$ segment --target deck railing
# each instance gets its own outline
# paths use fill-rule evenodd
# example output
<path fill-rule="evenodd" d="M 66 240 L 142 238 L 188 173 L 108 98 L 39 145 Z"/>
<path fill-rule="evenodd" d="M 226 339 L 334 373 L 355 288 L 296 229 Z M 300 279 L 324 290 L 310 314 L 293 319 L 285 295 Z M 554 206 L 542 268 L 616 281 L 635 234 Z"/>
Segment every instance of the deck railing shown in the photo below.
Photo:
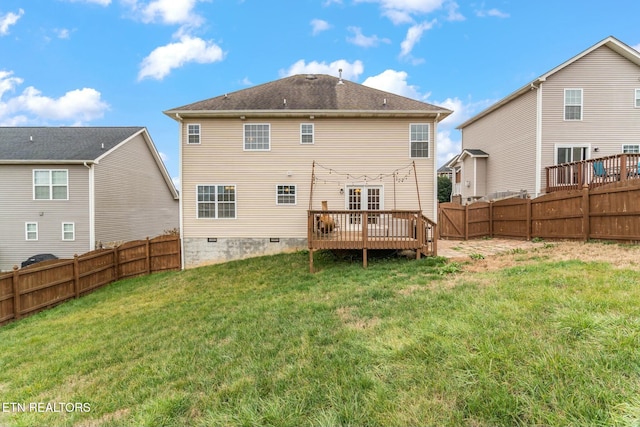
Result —
<path fill-rule="evenodd" d="M 575 162 L 562 164 L 546 167 L 546 174 L 547 182 L 546 193 L 557 191 L 575 189 L 580 189 L 585 185 L 591 188 L 614 182 L 640 178 L 640 154 L 634 153 L 632 154 L 621 154 Z"/>
<path fill-rule="evenodd" d="M 313 251 L 321 249 L 348 249 L 363 250 L 363 264 L 366 268 L 367 250 L 383 249 L 414 250 L 418 259 L 421 255 L 437 256 L 436 223 L 423 215 L 421 211 L 407 210 L 367 210 L 363 211 L 349 210 L 308 210 L 308 244 L 310 252 L 311 269 L 313 270 Z"/>

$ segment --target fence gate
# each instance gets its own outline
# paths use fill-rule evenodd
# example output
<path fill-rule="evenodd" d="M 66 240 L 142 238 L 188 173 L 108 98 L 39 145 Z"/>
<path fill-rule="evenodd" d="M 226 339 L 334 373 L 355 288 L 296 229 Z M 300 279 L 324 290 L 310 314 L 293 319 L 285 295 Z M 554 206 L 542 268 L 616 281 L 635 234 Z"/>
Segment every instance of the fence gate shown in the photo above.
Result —
<path fill-rule="evenodd" d="M 441 238 L 461 239 L 465 239 L 465 229 L 466 223 L 465 206 L 455 203 L 440 203 L 438 211 L 438 224 L 439 234 Z"/>

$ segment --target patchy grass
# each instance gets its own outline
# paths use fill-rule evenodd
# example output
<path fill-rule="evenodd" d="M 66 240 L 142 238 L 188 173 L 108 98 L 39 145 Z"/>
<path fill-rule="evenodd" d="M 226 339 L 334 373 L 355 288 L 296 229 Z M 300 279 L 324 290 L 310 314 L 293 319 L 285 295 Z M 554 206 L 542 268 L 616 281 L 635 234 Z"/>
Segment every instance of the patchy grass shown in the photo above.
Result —
<path fill-rule="evenodd" d="M 173 273 L 166 273 L 114 283 L 86 297 L 0 328 L 0 402 L 82 402 L 90 404 L 90 412 L 0 412 L 0 425 L 104 426 L 229 425 L 432 425 L 453 426 L 572 425 L 637 425 L 640 421 L 640 400 L 637 392 L 640 381 L 640 273 L 637 268 L 638 250 L 608 244 L 607 250 L 620 252 L 613 262 L 586 257 L 597 250 L 574 247 L 582 261 L 558 246 L 524 253 L 518 252 L 457 264 L 436 257 L 416 261 L 389 259 L 372 261 L 365 271 L 360 264 L 337 260 L 327 254 L 316 254 L 317 274 L 308 274 L 307 254 L 300 253 L 253 259 Z"/>

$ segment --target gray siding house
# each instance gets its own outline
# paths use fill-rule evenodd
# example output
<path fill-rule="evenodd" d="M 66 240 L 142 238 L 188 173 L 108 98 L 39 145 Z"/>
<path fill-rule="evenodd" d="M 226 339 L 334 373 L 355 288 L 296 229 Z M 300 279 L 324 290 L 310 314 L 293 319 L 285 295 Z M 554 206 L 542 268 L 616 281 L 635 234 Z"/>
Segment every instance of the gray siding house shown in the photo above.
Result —
<path fill-rule="evenodd" d="M 142 127 L 1 127 L 0 132 L 0 270 L 9 270 L 31 256 L 40 253 L 51 253 L 61 258 L 81 254 L 94 249 L 101 243 L 125 241 L 160 235 L 164 230 L 178 228 L 178 194 L 146 128 Z"/>
<path fill-rule="evenodd" d="M 535 198 L 546 190 L 545 167 L 559 164 L 622 153 L 640 153 L 640 53 L 613 37 L 608 37 L 532 81 L 459 126 L 462 133 L 462 153 L 451 166 L 459 176 L 453 192 L 465 203 L 490 195 L 511 194 L 523 191 Z"/>
<path fill-rule="evenodd" d="M 321 208 L 321 201 L 327 201 L 329 209 L 343 210 L 421 209 L 428 218 L 435 218 L 437 209 L 436 166 L 437 124 L 453 112 L 447 109 L 371 88 L 330 75 L 296 75 L 169 110 L 164 113 L 178 122 L 182 187 L 181 208 L 181 230 L 185 267 L 306 248 L 308 232 L 307 210 Z M 313 187 L 313 207 L 309 203 Z M 416 178 L 420 181 L 416 192 Z"/>

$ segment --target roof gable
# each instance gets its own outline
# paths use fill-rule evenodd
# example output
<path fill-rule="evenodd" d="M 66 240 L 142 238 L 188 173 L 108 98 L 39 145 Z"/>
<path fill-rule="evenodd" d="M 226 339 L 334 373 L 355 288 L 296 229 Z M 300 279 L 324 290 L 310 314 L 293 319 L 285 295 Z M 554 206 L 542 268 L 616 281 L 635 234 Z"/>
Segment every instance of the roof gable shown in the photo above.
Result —
<path fill-rule="evenodd" d="M 537 87 L 551 76 L 556 73 L 566 68 L 585 56 L 602 47 L 605 46 L 622 56 L 636 65 L 640 67 L 640 53 L 611 35 L 603 40 L 540 76 L 514 92 L 507 96 L 458 126 L 457 129 L 462 129 L 510 102 L 532 89 Z"/>
<path fill-rule="evenodd" d="M 430 114 L 439 115 L 440 120 L 452 113 L 451 110 L 376 89 L 328 75 L 295 75 L 282 79 L 164 111 L 172 118 L 177 114 L 186 116 L 207 115 L 216 116 L 245 114 L 249 112 L 277 115 L 288 115 L 329 112 L 356 113 L 367 112 L 372 115 L 411 113 Z"/>

